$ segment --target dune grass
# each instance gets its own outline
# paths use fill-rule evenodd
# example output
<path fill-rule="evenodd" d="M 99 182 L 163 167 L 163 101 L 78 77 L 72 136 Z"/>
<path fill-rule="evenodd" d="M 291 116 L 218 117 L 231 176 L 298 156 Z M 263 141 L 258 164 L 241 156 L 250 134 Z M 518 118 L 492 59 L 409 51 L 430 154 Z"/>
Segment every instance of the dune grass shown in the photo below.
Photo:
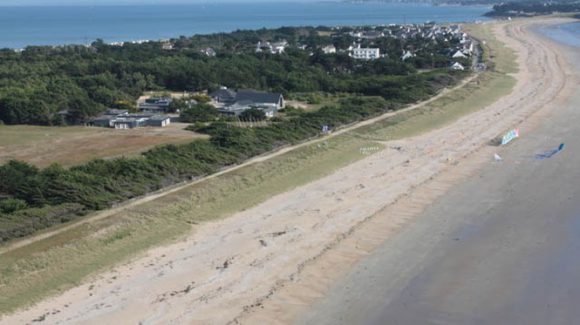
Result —
<path fill-rule="evenodd" d="M 420 109 L 404 113 L 390 119 L 303 147 L 266 161 L 254 164 L 196 184 L 174 193 L 105 218 L 78 225 L 50 237 L 4 253 L 0 255 L 0 316 L 82 283 L 92 275 L 139 256 L 149 248 L 176 241 L 188 234 L 200 223 L 227 217 L 235 212 L 250 208 L 271 197 L 325 176 L 364 157 L 364 148 L 382 146 L 377 141 L 400 138 L 424 132 L 451 122 L 471 112 L 484 107 L 510 91 L 515 81 L 503 69 L 514 66 L 515 57 L 496 54 L 509 49 L 499 49 L 502 45 L 494 40 L 491 29 L 486 26 L 475 26 L 486 40 L 487 53 L 494 53 L 495 71 L 485 72 L 463 88 L 456 90 Z"/>

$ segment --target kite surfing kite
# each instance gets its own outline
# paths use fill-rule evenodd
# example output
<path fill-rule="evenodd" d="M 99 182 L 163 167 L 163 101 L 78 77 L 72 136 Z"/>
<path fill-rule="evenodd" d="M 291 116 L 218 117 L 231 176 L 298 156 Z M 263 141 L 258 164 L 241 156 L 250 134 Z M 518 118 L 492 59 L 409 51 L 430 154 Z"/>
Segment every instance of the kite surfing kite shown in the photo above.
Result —
<path fill-rule="evenodd" d="M 561 143 L 557 148 L 549 150 L 545 152 L 540 154 L 536 154 L 535 157 L 538 160 L 542 160 L 550 158 L 562 151 L 564 149 L 565 145 L 564 143 Z"/>

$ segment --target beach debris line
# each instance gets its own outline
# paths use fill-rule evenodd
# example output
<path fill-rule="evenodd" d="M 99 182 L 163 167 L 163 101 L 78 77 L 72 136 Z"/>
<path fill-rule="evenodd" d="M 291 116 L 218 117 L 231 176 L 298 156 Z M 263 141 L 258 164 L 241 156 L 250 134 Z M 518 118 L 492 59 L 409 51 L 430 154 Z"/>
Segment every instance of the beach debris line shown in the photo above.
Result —
<path fill-rule="evenodd" d="M 542 153 L 538 154 L 535 155 L 535 159 L 538 160 L 542 160 L 551 158 L 555 155 L 562 151 L 564 149 L 565 145 L 564 143 L 561 143 L 557 148 L 548 150 Z"/>

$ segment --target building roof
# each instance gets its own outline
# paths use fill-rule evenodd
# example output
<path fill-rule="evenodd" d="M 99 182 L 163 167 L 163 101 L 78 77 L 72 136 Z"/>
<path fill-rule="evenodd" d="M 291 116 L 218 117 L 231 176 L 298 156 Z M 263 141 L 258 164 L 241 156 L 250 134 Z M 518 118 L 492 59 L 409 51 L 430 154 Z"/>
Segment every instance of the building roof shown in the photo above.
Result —
<path fill-rule="evenodd" d="M 256 103 L 265 103 L 278 104 L 282 96 L 280 93 L 276 93 L 262 92 L 251 90 L 242 90 L 237 93 L 235 98 L 236 102 L 249 101 Z"/>
<path fill-rule="evenodd" d="M 128 110 L 120 109 L 108 109 L 105 115 L 115 115 L 115 116 L 119 115 L 128 114 Z"/>
<path fill-rule="evenodd" d="M 153 121 L 163 121 L 171 118 L 169 116 L 161 115 L 156 115 L 154 116 L 153 116 L 148 120 Z"/>
<path fill-rule="evenodd" d="M 237 93 L 233 91 L 226 88 L 222 88 L 220 89 L 215 91 L 211 93 L 210 92 L 210 97 L 214 98 L 225 99 L 229 99 L 233 100 L 235 98 L 236 94 Z"/>
<path fill-rule="evenodd" d="M 91 121 L 95 122 L 100 121 L 110 121 L 117 118 L 117 116 L 109 115 L 103 115 L 96 117 L 91 120 Z"/>
<path fill-rule="evenodd" d="M 166 105 L 167 105 L 171 104 L 172 100 L 172 98 L 166 97 L 152 97 L 145 100 L 146 105 L 147 104 Z"/>

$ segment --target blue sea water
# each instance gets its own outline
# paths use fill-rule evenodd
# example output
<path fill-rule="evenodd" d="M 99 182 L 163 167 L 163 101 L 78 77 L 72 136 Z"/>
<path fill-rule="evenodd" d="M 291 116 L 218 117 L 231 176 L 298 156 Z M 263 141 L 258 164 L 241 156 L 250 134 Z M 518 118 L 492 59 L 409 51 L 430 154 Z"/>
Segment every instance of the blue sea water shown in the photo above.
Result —
<path fill-rule="evenodd" d="M 580 47 L 580 22 L 573 22 L 575 23 L 570 23 L 558 25 L 555 25 L 543 28 L 540 31 L 545 35 L 561 43 L 572 46 Z"/>
<path fill-rule="evenodd" d="M 226 32 L 238 29 L 254 29 L 287 26 L 319 26 L 370 25 L 396 23 L 418 23 L 427 21 L 446 22 L 467 22 L 485 19 L 481 16 L 491 8 L 480 6 L 435 6 L 423 4 L 400 4 L 370 3 L 364 4 L 333 2 L 290 3 L 277 2 L 273 3 L 234 3 L 175 5 L 92 6 L 48 6 L 0 7 L 0 48 L 22 48 L 28 45 L 86 44 L 98 38 L 102 38 L 107 42 L 140 40 L 152 40 L 217 32 Z"/>

